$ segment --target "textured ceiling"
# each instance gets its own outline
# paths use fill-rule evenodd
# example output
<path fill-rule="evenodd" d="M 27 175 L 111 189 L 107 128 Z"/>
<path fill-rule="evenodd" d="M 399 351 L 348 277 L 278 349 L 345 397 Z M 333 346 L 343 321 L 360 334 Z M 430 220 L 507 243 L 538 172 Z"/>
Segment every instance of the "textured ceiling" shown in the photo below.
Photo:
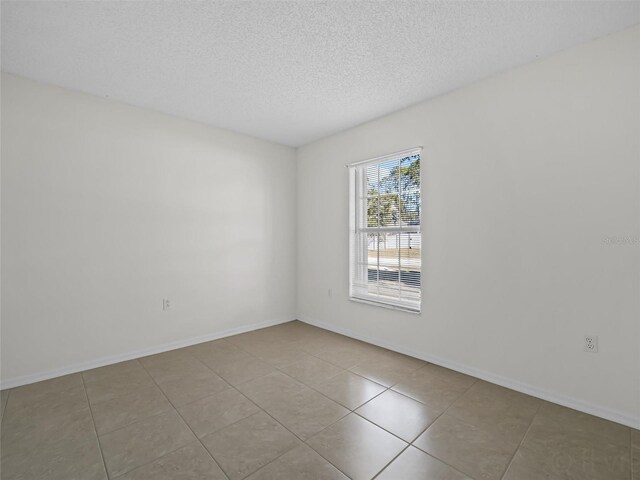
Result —
<path fill-rule="evenodd" d="M 282 143 L 298 146 L 537 58 L 640 22 L 640 2 L 450 2 L 238 2 L 158 2 L 73 1 L 65 2 L 2 2 L 2 69 L 23 76 L 149 108 Z"/>

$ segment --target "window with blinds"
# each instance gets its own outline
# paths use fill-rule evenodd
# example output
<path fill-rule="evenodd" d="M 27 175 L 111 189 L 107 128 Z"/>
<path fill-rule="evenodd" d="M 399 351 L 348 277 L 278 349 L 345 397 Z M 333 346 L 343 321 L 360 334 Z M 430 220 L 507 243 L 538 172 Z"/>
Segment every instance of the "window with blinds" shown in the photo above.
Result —
<path fill-rule="evenodd" d="M 417 312 L 421 309 L 421 192 L 420 159 L 421 149 L 417 148 L 349 165 L 350 191 L 350 299 Z"/>

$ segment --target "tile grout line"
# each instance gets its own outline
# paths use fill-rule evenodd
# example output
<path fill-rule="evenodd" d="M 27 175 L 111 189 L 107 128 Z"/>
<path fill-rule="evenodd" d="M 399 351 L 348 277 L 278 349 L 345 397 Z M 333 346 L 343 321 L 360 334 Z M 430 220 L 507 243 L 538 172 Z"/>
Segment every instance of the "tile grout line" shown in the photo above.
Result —
<path fill-rule="evenodd" d="M 178 415 L 182 421 L 192 433 L 196 439 L 204 449 L 210 457 L 227 478 L 229 477 L 209 451 L 195 432 L 184 418 L 178 409 L 168 397 L 157 382 L 155 378 L 151 375 L 147 369 L 142 363 L 143 362 L 138 362 L 160 391 Z M 170 453 L 168 453 L 155 459 L 151 462 L 149 464 L 154 462 Z M 186 446 L 185 444 L 179 448 L 173 451 L 174 452 Z"/>
<path fill-rule="evenodd" d="M 307 443 L 307 441 L 314 437 L 326 429 L 332 426 L 336 423 L 343 419 L 354 412 L 347 408 L 350 411 L 346 414 L 323 428 L 309 437 L 308 439 L 304 440 L 297 435 L 282 424 L 274 417 L 267 411 L 262 407 L 256 404 L 256 405 L 262 412 L 266 414 L 293 435 L 304 445 L 311 449 L 322 458 L 339 471 L 344 474 L 348 478 L 352 478 L 344 472 L 337 466 L 333 464 L 330 460 L 326 458 L 319 452 L 315 450 L 312 446 Z M 256 472 L 260 470 L 287 453 L 294 449 L 291 449 L 266 464 L 250 474 L 251 475 Z M 242 394 L 234 385 L 233 387 Z M 281 372 L 282 373 L 288 376 L 287 373 Z M 249 400 L 255 404 L 250 398 Z M 248 383 L 247 381 L 243 383 Z M 292 377 L 289 376 L 290 378 L 294 378 Z M 293 379 L 298 381 L 295 378 Z M 334 401 L 331 398 L 330 400 Z M 302 385 L 306 386 L 305 384 Z M 324 397 L 327 398 L 329 397 Z"/>
<path fill-rule="evenodd" d="M 633 438 L 633 432 L 631 427 L 629 427 L 629 451 L 630 473 L 630 480 L 634 480 L 634 465 Z"/>
<path fill-rule="evenodd" d="M 299 382 L 334 402 L 346 408 L 352 412 L 386 392 L 387 390 L 391 390 L 393 386 L 397 385 L 400 382 L 394 382 L 391 386 L 387 386 L 349 369 L 351 369 L 367 361 L 365 360 L 359 362 L 352 366 L 347 368 L 337 365 L 301 348 L 296 347 L 296 349 L 326 363 L 341 369 L 342 371 L 318 383 L 317 385 L 327 382 L 339 375 L 343 373 L 349 373 L 380 386 L 386 389 L 359 405 L 353 409 L 345 405 L 330 397 L 318 389 L 314 385 L 308 384 L 301 380 L 294 377 L 281 369 L 282 367 L 272 366 L 282 373 Z M 430 363 L 426 362 L 427 363 L 412 370 L 416 371 L 421 369 Z M 396 392 L 411 399 L 419 402 L 420 401 L 398 392 Z M 284 365 L 284 367 L 295 364 L 297 362 L 293 362 L 290 364 Z M 374 347 L 389 350 L 379 347 L 374 345 Z"/>
<path fill-rule="evenodd" d="M 265 409 L 259 405 L 255 404 L 250 398 L 248 399 L 257 406 L 260 410 L 272 419 L 290 433 L 300 442 L 315 451 L 311 446 L 307 444 L 306 440 L 304 440 L 284 425 L 274 417 Z M 288 450 L 261 467 L 242 478 L 245 478 L 260 470 L 281 457 L 287 453 L 298 447 L 301 444 L 299 444 L 294 447 Z M 345 418 L 348 414 L 333 422 L 331 425 L 338 422 L 343 418 Z M 245 395 L 234 386 L 232 384 L 232 388 L 236 389 L 240 394 L 244 396 Z M 329 462 L 330 464 L 343 473 L 338 467 Z M 319 432 L 313 434 L 311 438 Z M 245 398 L 249 398 L 246 395 Z M 255 414 L 260 413 L 259 411 Z M 243 382 L 246 383 L 248 382 Z M 223 427 L 226 428 L 228 427 Z M 329 427 L 324 427 L 327 428 Z M 315 452 L 318 453 L 320 452 Z M 329 459 L 324 459 L 327 460 Z"/>
<path fill-rule="evenodd" d="M 209 433 L 204 436 L 207 436 L 213 434 L 254 416 L 260 413 L 264 413 L 294 436 L 298 441 L 305 442 L 298 437 L 298 436 L 283 425 L 263 408 L 241 392 L 236 386 L 230 383 L 222 377 L 215 372 L 210 366 L 203 362 L 200 358 L 193 354 L 188 353 L 213 373 L 227 383 L 230 388 L 226 390 L 232 389 L 245 398 L 249 401 L 259 409 L 259 411 L 247 416 L 237 420 L 221 428 Z M 184 419 L 177 408 L 174 405 L 174 408 L 196 437 L 203 447 L 214 461 L 220 468 L 223 472 L 227 478 L 230 478 L 226 471 L 218 463 L 215 459 L 211 453 L 202 442 L 196 433 L 195 433 Z M 256 470 L 250 473 L 243 477 L 243 479 L 255 473 L 281 457 L 295 448 L 300 445 L 299 444 L 294 447 L 286 451 L 272 460 L 261 466 Z M 230 344 L 248 354 L 258 360 L 263 361 L 263 360 L 249 352 L 234 344 L 230 342 L 225 342 Z M 194 400 L 183 405 L 180 407 L 190 404 L 207 397 L 218 395 L 216 394 L 208 395 L 199 399 Z M 241 383 L 247 383 L 267 375 L 263 375 L 256 378 Z M 220 340 L 226 340 L 224 339 L 217 339 Z M 208 343 L 207 341 L 202 343 Z M 161 389 L 159 385 L 157 387 Z M 214 342 L 218 340 L 214 340 Z M 171 403 L 169 399 L 167 399 Z"/>
<path fill-rule="evenodd" d="M 303 443 L 299 443 L 291 449 L 287 450 L 271 460 L 258 468 L 258 469 L 251 472 L 246 475 L 238 480 L 242 480 L 258 472 L 270 464 L 281 458 L 283 456 L 289 453 L 303 444 L 307 445 L 303 441 L 292 432 L 287 429 L 287 431 L 296 437 L 296 440 Z M 261 413 L 264 413 L 279 424 L 281 426 L 286 429 L 287 428 L 270 415 L 265 410 L 261 409 L 261 411 L 249 416 L 244 419 L 252 417 Z M 237 421 L 233 423 L 238 423 Z"/>
<path fill-rule="evenodd" d="M 2 407 L 2 416 L 0 422 L 0 427 L 3 423 L 4 425 L 5 417 L 5 416 L 11 395 L 11 390 L 13 389 L 7 389 L 7 397 Z"/>
<path fill-rule="evenodd" d="M 141 468 L 149 465 L 159 460 L 180 450 L 192 444 L 195 444 L 195 441 L 181 446 L 164 454 L 163 455 L 148 462 L 146 462 L 127 471 L 120 474 L 116 477 L 110 478 L 110 480 L 116 480 L 120 479 L 129 474 Z"/>
<path fill-rule="evenodd" d="M 349 409 L 347 409 L 350 412 L 343 416 L 338 419 L 312 435 L 309 439 L 303 440 L 297 435 L 280 422 L 262 407 L 254 402 L 240 391 L 235 385 L 231 385 L 231 387 L 257 406 L 260 410 L 271 418 L 277 423 L 290 433 L 299 441 L 304 445 L 313 450 L 317 454 L 340 472 L 348 478 L 352 478 L 344 472 L 337 466 L 333 464 L 330 460 L 324 457 L 321 453 L 316 451 L 312 446 L 307 443 L 308 440 L 314 437 L 322 431 L 328 428 L 341 420 L 353 412 Z M 269 462 L 242 478 L 247 478 L 247 477 L 256 473 L 286 454 L 299 446 L 299 444 L 283 453 Z M 272 365 L 277 371 L 298 382 L 305 386 L 307 385 L 291 376 Z M 265 361 L 260 358 L 247 351 L 243 348 L 232 343 L 233 342 L 228 342 L 245 352 L 255 357 L 262 361 Z M 267 376 L 265 375 L 261 376 L 243 383 L 241 384 L 247 383 L 262 377 Z M 241 419 L 233 423 L 237 423 L 240 421 L 245 419 Z M 334 402 L 340 404 L 331 399 L 328 399 Z M 257 412 L 255 415 L 261 412 Z M 227 428 L 227 426 L 223 428 Z"/>
<path fill-rule="evenodd" d="M 413 446 L 411 444 L 407 444 L 403 449 L 386 464 L 372 477 L 372 480 L 374 480 L 380 476 L 385 470 L 390 465 L 401 455 L 407 450 Z"/>
<path fill-rule="evenodd" d="M 396 456 L 379 471 L 377 472 L 375 476 L 378 476 L 383 470 L 387 468 L 389 464 L 393 462 L 400 454 L 410 447 L 413 446 L 413 442 L 409 442 L 399 437 L 395 434 L 387 430 L 362 416 L 354 411 L 373 400 L 387 391 L 393 389 L 391 388 L 400 382 L 396 382 L 388 387 L 387 387 L 359 374 L 341 366 L 330 362 L 307 351 L 303 349 L 295 348 L 314 357 L 315 358 L 342 369 L 342 371 L 338 374 L 348 372 L 359 377 L 385 388 L 385 389 L 373 397 L 362 404 L 353 409 L 353 410 L 343 405 L 327 396 L 310 385 L 308 385 L 283 371 L 279 368 L 272 365 L 276 370 L 294 380 L 299 382 L 305 386 L 322 395 L 326 398 L 346 408 L 350 412 L 335 421 L 316 432 L 308 439 L 306 440 L 299 439 L 306 445 L 313 450 L 330 464 L 350 478 L 346 473 L 341 470 L 328 459 L 324 457 L 321 453 L 315 450 L 312 446 L 307 443 L 307 441 L 334 425 L 352 413 L 356 415 L 360 418 L 370 423 L 376 427 L 379 428 L 397 438 L 403 442 L 407 444 Z M 473 383 L 452 402 L 450 406 L 469 390 L 477 381 L 476 378 Z M 449 406 L 441 414 L 437 416 L 435 420 L 423 431 L 418 435 L 414 441 L 421 435 L 443 414 L 448 410 Z M 236 345 L 231 342 L 227 342 L 236 346 L 247 353 L 251 355 L 255 356 L 255 355 L 241 347 Z M 425 365 L 422 365 L 414 369 L 413 371 L 419 370 L 429 365 L 429 362 L 425 362 Z M 410 397 L 399 392 L 397 393 L 425 405 L 424 403 Z M 265 410 L 258 406 L 260 408 L 272 418 L 280 424 L 280 423 Z M 367 361 L 365 360 L 361 361 L 351 367 L 351 368 Z M 266 361 L 261 358 L 256 356 L 259 360 Z M 452 466 L 448 464 L 447 465 L 456 470 L 459 471 Z M 242 383 L 247 383 L 253 380 L 251 380 Z M 440 459 L 437 460 L 441 461 L 446 464 L 446 462 L 444 462 Z M 283 425 L 289 432 L 290 430 Z M 327 381 L 334 377 L 330 377 Z M 298 435 L 293 434 L 298 438 Z M 376 347 L 377 348 L 383 348 L 381 347 Z M 424 452 L 428 455 L 430 454 Z M 259 470 L 263 468 L 262 466 Z M 294 364 L 295 362 L 291 363 Z"/>
<path fill-rule="evenodd" d="M 411 443 L 410 441 L 410 445 L 422 452 L 432 457 L 453 469 L 458 472 L 462 473 L 470 478 L 472 478 L 470 474 L 463 472 L 457 467 L 450 464 L 444 460 L 422 449 L 415 445 L 415 442 L 430 428 L 461 398 L 479 381 L 476 378 L 473 383 L 467 388 L 440 413 Z"/>
<path fill-rule="evenodd" d="M 97 436 L 104 436 L 131 426 L 152 418 L 154 418 L 167 413 L 169 409 L 167 410 L 140 418 L 108 431 L 103 432 Z M 104 404 L 138 392 L 129 392 L 117 395 L 109 399 L 92 404 L 96 406 Z M 153 386 L 159 389 L 160 392 L 168 402 L 171 408 L 175 408 L 168 399 L 162 389 L 154 381 L 154 385 L 150 385 L 144 388 L 149 388 Z M 138 362 L 138 358 L 133 360 L 129 360 L 126 362 Z M 89 399 L 89 403 L 91 406 L 91 402 Z M 82 371 L 77 373 L 83 373 Z M 124 475 L 122 474 L 118 476 Z M 146 371 L 146 372 L 151 377 Z"/>
<path fill-rule="evenodd" d="M 535 413 L 532 417 L 526 430 L 518 445 L 506 466 L 504 471 L 501 476 L 500 479 L 504 478 L 512 464 L 514 460 L 516 455 L 522 446 L 526 438 L 526 437 L 530 430 L 544 403 L 543 399 L 538 406 Z"/>
<path fill-rule="evenodd" d="M 347 473 L 342 471 L 339 467 L 335 465 L 329 460 L 307 443 L 307 441 L 313 438 L 325 430 L 331 427 L 349 415 L 353 414 L 379 428 L 397 438 L 407 445 L 388 463 L 379 471 L 374 475 L 377 476 L 392 462 L 403 452 L 413 444 L 405 440 L 392 433 L 358 414 L 355 410 L 370 402 L 384 393 L 391 389 L 391 387 L 387 387 L 350 370 L 339 365 L 337 365 L 327 361 L 326 360 L 304 350 L 300 349 L 299 350 L 309 354 L 315 358 L 342 369 L 342 371 L 334 376 L 327 379 L 322 382 L 331 380 L 331 379 L 340 374 L 346 372 L 350 373 L 371 382 L 381 386 L 385 389 L 368 400 L 359 405 L 353 409 L 352 409 L 341 404 L 335 400 L 327 396 L 322 392 L 317 390 L 311 385 L 306 384 L 300 380 L 290 375 L 286 372 L 275 366 L 276 370 L 294 380 L 299 382 L 303 385 L 315 392 L 320 394 L 331 401 L 346 408 L 350 412 L 335 421 L 324 427 L 306 440 L 300 439 L 304 444 L 310 448 L 335 468 L 349 478 L 351 478 Z M 360 362 L 353 366 L 356 366 L 367 361 L 363 360 L 363 362 Z M 424 367 L 425 365 L 417 368 L 414 370 L 418 370 Z M 268 412 L 264 411 L 270 416 Z M 400 394 L 404 396 L 406 395 Z M 278 420 L 274 418 L 274 420 Z"/>
<path fill-rule="evenodd" d="M 110 479 L 110 475 L 106 465 L 106 460 L 105 462 L 104 454 L 100 440 L 100 436 L 98 434 L 97 427 L 95 421 L 91 404 L 87 391 L 84 377 L 83 372 L 80 372 L 80 376 L 82 381 L 84 393 L 91 416 L 97 443 L 99 448 L 105 474 Z"/>
<path fill-rule="evenodd" d="M 428 427 L 419 434 L 412 442 L 408 442 L 409 443 L 408 447 L 403 450 L 405 450 L 411 446 L 432 457 L 452 468 L 457 471 L 463 473 L 468 476 L 468 474 L 462 472 L 457 468 L 449 464 L 443 460 L 429 453 L 424 451 L 418 447 L 414 445 L 415 441 L 421 436 L 441 417 L 463 396 L 475 385 L 481 380 L 476 377 L 470 375 L 466 375 L 474 379 L 474 382 L 466 389 L 454 400 L 447 407 L 444 411 L 435 418 L 433 422 L 430 423 Z M 525 433 L 520 441 L 505 470 L 501 477 L 503 478 L 514 459 L 517 452 L 520 448 L 526 436 L 530 429 L 533 422 L 544 402 L 542 399 L 535 414 L 533 415 L 528 427 Z M 378 395 L 367 401 L 365 404 L 370 402 L 375 398 L 388 390 L 391 390 L 413 400 L 426 405 L 425 403 L 419 400 L 392 389 L 401 382 L 396 382 Z M 391 434 L 395 436 L 401 440 L 406 442 L 405 440 L 401 438 L 389 431 L 360 415 L 354 409 L 352 412 L 376 426 Z M 344 370 L 359 376 L 367 380 L 374 381 L 349 369 L 365 362 L 363 361 L 355 365 Z M 417 371 L 422 369 L 433 363 L 424 361 L 426 364 L 419 367 L 412 371 Z M 311 353 L 304 351 L 311 355 L 333 365 L 334 364 L 315 355 Z M 386 469 L 391 462 L 385 466 L 381 471 L 376 474 L 376 478 L 384 469 Z M 633 459 L 632 452 L 630 452 L 630 462 L 633 463 Z M 394 351 L 385 348 L 374 345 L 379 348 L 393 352 Z M 630 438 L 630 451 L 631 449 L 631 436 Z M 630 469 L 633 470 L 633 464 Z M 634 475 L 632 470 L 631 475 Z M 344 336 L 347 338 L 352 338 L 350 337 Z M 340 334 L 336 335 L 345 336 Z M 373 345 L 372 343 L 368 345 Z M 486 383 L 491 383 L 490 381 Z"/>

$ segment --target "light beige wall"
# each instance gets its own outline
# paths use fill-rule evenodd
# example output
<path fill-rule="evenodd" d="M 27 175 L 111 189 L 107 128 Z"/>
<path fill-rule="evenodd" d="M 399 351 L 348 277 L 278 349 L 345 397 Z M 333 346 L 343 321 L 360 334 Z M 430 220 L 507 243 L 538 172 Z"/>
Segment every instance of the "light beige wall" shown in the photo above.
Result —
<path fill-rule="evenodd" d="M 476 375 L 628 424 L 640 425 L 640 92 L 640 27 L 582 45 L 298 149 L 298 317 L 400 349 Z M 346 163 L 423 145 L 423 308 L 420 316 L 348 301 L 348 191 Z M 596 354 L 583 352 L 583 335 L 599 335 L 600 351 Z M 602 239 L 621 236 L 633 237 L 626 245 L 609 245 Z"/>
<path fill-rule="evenodd" d="M 185 341 L 294 318 L 295 236 L 294 222 L 295 168 L 293 149 L 107 100 L 2 74 L 2 380 L 4 386 L 29 381 Z M 162 311 L 162 298 L 171 299 L 170 311 Z"/>

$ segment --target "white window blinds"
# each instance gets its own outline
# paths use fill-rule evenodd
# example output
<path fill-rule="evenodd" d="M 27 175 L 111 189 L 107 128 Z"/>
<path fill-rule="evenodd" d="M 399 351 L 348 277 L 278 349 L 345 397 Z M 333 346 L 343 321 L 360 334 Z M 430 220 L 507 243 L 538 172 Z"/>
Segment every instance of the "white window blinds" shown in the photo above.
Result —
<path fill-rule="evenodd" d="M 350 298 L 416 312 L 420 312 L 421 302 L 421 208 L 420 149 L 418 148 L 349 165 L 350 191 Z"/>

